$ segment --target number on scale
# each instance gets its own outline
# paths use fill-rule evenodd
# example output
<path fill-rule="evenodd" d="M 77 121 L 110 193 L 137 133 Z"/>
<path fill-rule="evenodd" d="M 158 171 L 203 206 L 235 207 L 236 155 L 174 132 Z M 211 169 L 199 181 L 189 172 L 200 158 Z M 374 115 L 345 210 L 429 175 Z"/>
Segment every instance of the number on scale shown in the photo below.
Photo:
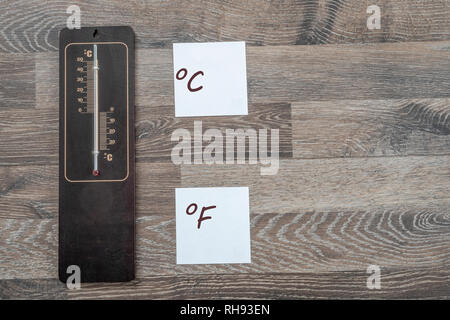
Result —
<path fill-rule="evenodd" d="M 84 52 L 84 54 L 88 57 L 92 57 L 92 50 L 89 50 L 85 49 Z"/>

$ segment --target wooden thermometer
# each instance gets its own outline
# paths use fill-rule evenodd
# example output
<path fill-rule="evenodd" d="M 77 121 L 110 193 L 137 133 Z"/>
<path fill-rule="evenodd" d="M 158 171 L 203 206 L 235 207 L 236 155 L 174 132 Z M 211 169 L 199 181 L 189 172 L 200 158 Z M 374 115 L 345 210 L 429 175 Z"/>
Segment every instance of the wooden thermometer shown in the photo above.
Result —
<path fill-rule="evenodd" d="M 65 29 L 60 32 L 60 144 L 59 167 L 59 279 L 64 282 L 79 267 L 81 282 L 109 282 L 128 281 L 134 279 L 135 221 L 135 156 L 134 121 L 134 33 L 130 27 L 91 27 L 71 30 Z"/>

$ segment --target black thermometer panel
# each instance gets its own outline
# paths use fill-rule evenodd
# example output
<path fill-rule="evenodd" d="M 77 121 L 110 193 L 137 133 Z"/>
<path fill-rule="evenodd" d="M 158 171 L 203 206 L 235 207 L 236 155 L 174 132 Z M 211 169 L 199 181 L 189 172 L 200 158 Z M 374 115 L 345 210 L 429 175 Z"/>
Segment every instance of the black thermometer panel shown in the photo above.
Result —
<path fill-rule="evenodd" d="M 59 212 L 59 278 L 65 282 L 79 267 L 81 282 L 107 282 L 128 281 L 134 279 L 135 211 L 135 186 L 134 99 L 134 33 L 130 27 L 90 27 L 71 30 L 65 29 L 60 32 L 60 145 Z"/>
<path fill-rule="evenodd" d="M 94 43 L 69 43 L 65 49 L 65 92 L 66 96 L 65 105 L 65 175 L 68 181 L 119 181 L 127 179 L 129 168 L 128 158 L 129 148 L 129 133 L 128 116 L 129 112 L 128 97 L 128 77 L 127 73 L 128 57 L 128 48 L 125 43 L 103 42 Z"/>

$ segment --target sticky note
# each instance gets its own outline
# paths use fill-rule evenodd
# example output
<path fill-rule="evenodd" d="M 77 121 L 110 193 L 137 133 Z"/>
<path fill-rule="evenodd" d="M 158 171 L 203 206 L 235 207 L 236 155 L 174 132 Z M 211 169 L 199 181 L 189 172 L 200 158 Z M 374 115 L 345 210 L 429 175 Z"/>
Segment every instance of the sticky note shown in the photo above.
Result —
<path fill-rule="evenodd" d="M 173 43 L 174 90 L 175 100 L 175 117 L 203 116 L 248 115 L 246 63 L 245 42 L 213 42 L 209 43 Z"/>
<path fill-rule="evenodd" d="M 176 254 L 177 264 L 215 264 L 238 263 L 251 263 L 249 208 L 249 192 L 248 187 L 223 187 L 219 188 L 176 188 Z"/>

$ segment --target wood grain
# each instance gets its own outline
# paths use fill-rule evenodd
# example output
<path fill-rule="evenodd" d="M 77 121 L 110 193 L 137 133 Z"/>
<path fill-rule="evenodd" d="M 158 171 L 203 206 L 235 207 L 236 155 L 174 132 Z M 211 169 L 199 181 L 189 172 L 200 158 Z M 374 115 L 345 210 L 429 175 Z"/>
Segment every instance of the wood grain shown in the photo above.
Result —
<path fill-rule="evenodd" d="M 273 104 L 252 104 L 248 106 L 248 116 L 243 116 L 176 118 L 174 116 L 174 106 L 167 106 L 147 108 L 137 108 L 137 115 L 136 131 L 137 143 L 137 157 L 138 161 L 146 161 L 171 162 L 171 153 L 173 148 L 179 141 L 171 141 L 171 137 L 175 130 L 180 129 L 185 129 L 189 131 L 191 135 L 191 156 L 192 162 L 196 153 L 193 147 L 194 141 L 199 141 L 194 135 L 194 121 L 201 121 L 202 131 L 204 133 L 209 129 L 218 129 L 224 137 L 227 129 L 241 130 L 253 129 L 258 133 L 260 129 L 267 129 L 268 142 L 270 139 L 271 130 L 275 129 L 279 131 L 279 154 L 280 158 L 292 158 L 292 137 L 291 114 L 290 104 L 282 103 L 275 103 Z M 246 158 L 248 162 L 248 138 L 246 141 Z M 203 141 L 203 150 L 209 143 L 209 141 Z M 225 150 L 225 137 L 222 146 Z M 221 158 L 225 159 L 224 154 Z"/>
<path fill-rule="evenodd" d="M 354 157 L 407 155 L 448 154 L 450 150 L 450 99 L 376 100 L 339 100 L 319 102 L 310 101 L 294 103 L 292 108 L 293 128 L 293 146 L 295 158 L 340 157 Z"/>
<path fill-rule="evenodd" d="M 58 279 L 10 279 L 8 280 L 0 280 L 0 300 L 16 300 L 20 299 L 27 300 L 43 300 L 56 299 L 58 300 L 67 299 L 67 290 L 64 285 Z"/>
<path fill-rule="evenodd" d="M 400 205 L 375 208 L 369 210 L 323 211 L 298 211 L 294 213 L 276 214 L 272 213 L 262 214 L 251 213 L 251 264 L 213 265 L 176 265 L 175 218 L 151 215 L 139 218 L 137 222 L 137 232 L 140 236 L 137 242 L 137 272 L 138 278 L 159 274 L 172 275 L 176 274 L 239 273 L 269 273 L 318 272 L 364 270 L 372 263 L 385 267 L 406 267 L 411 268 L 432 266 L 445 268 L 450 261 L 450 239 L 448 235 L 450 224 L 448 206 L 450 202 L 446 201 L 429 207 Z"/>
<path fill-rule="evenodd" d="M 182 165 L 180 174 L 180 167 L 167 163 L 139 163 L 137 167 L 137 186 L 138 212 L 173 214 L 174 187 L 249 186 L 252 213 L 287 213 L 302 210 L 323 210 L 361 208 L 371 208 L 381 205 L 427 203 L 449 199 L 449 156 L 436 156 L 434 157 L 406 157 L 298 160 L 281 160 L 278 174 L 273 176 L 261 176 L 259 165 Z M 51 218 L 57 216 L 57 187 L 54 183 L 58 172 L 56 164 L 47 166 L 1 166 L 0 217 L 11 218 Z"/>
<path fill-rule="evenodd" d="M 191 165 L 181 165 L 181 187 L 195 187 L 248 186 L 250 190 L 250 204 L 254 213 L 287 213 L 302 210 L 333 210 L 355 208 L 362 209 L 395 204 L 430 203 L 448 199 L 450 188 L 449 184 L 450 170 L 449 165 L 450 156 L 414 157 L 384 157 L 370 158 L 295 160 L 280 160 L 280 167 L 277 175 L 269 176 L 261 176 L 260 168 L 256 165 L 217 165 L 213 166 Z M 220 181 L 215 177 L 221 177 Z"/>
<path fill-rule="evenodd" d="M 180 186 L 180 168 L 170 163 L 138 163 L 136 167 L 136 215 L 172 215 L 175 211 L 175 188 Z"/>
<path fill-rule="evenodd" d="M 34 56 L 30 54 L 12 55 L 4 54 L 0 54 L 0 111 L 7 109 L 28 109 L 34 107 L 35 97 L 34 66 Z"/>
<path fill-rule="evenodd" d="M 150 276 L 128 283 L 111 283 L 83 284 L 80 290 L 68 290 L 56 279 L 30 279 L 0 280 L 0 299 L 71 299 L 75 300 L 88 299 L 241 299 L 401 299 L 449 299 L 448 282 L 442 281 L 449 278 L 449 272 L 431 268 L 409 269 L 399 269 L 381 268 L 381 290 L 369 290 L 366 286 L 368 274 L 363 271 L 351 272 L 299 273 L 277 274 L 273 273 L 257 274 L 214 274 L 166 276 Z"/>
<path fill-rule="evenodd" d="M 58 142 L 59 114 L 57 109 L 51 110 L 47 109 L 16 109 L 11 104 L 8 108 L 4 108 L 0 113 L 0 166 L 11 165 L 31 165 L 38 164 L 42 165 L 51 164 L 57 164 L 58 160 Z"/>
<path fill-rule="evenodd" d="M 183 275 L 172 277 L 161 277 L 157 276 L 147 277 L 135 282 L 126 284 L 106 284 L 88 285 L 79 290 L 67 292 L 69 299 L 210 299 L 363 299 L 444 299 L 449 297 L 448 282 L 442 281 L 450 276 L 447 270 L 431 269 L 404 269 L 398 270 L 382 269 L 382 285 L 381 290 L 370 290 L 366 288 L 367 275 L 364 271 L 354 272 L 345 272 L 285 274 L 232 274 Z"/>
<path fill-rule="evenodd" d="M 397 104 L 391 101 L 379 102 L 353 102 L 351 105 L 360 104 L 359 111 L 350 113 L 352 107 L 337 109 L 343 102 L 334 107 L 335 113 L 345 109 L 350 122 L 361 122 L 362 111 L 370 118 L 365 123 L 372 143 L 378 143 L 377 138 L 388 134 L 394 135 L 393 147 L 381 142 L 381 146 L 369 145 L 364 148 L 381 148 L 368 154 L 382 155 L 429 154 L 448 154 L 448 116 L 448 87 L 450 83 L 449 42 L 433 43 L 410 43 L 355 46 L 325 46 L 315 47 L 313 52 L 309 46 L 247 48 L 250 108 L 251 114 L 245 119 L 256 128 L 269 126 L 281 129 L 282 156 L 290 157 L 288 111 L 280 103 L 296 102 L 297 108 L 293 113 L 297 120 L 297 127 L 293 128 L 297 135 L 294 147 L 298 145 L 298 134 L 303 134 L 301 118 L 310 110 L 309 117 L 318 104 L 299 101 L 328 101 L 327 106 L 337 100 L 377 99 L 411 99 Z M 28 110 L 17 110 L 12 104 L 5 107 L 0 115 L 0 129 L 5 138 L 0 141 L 0 164 L 39 164 L 56 163 L 58 94 L 55 59 L 57 55 L 39 53 L 36 58 L 36 108 Z M 188 120 L 174 120 L 173 115 L 172 59 L 170 50 L 160 49 L 138 50 L 136 94 L 138 126 L 138 135 L 143 139 L 137 141 L 137 159 L 160 161 L 168 159 L 169 141 L 160 141 L 160 134 L 167 138 L 170 130 L 193 123 Z M 318 114 L 309 122 L 317 124 L 321 129 L 325 125 L 330 133 L 328 139 L 336 139 L 329 144 L 340 144 L 344 136 L 330 132 L 334 128 L 324 116 Z M 323 149 L 311 144 L 309 148 L 315 148 L 312 154 L 310 149 L 299 155 L 298 147 L 295 156 L 309 158 L 329 156 L 324 154 Z M 402 137 L 410 131 L 414 131 L 409 137 L 410 149 L 402 152 Z M 225 123 L 232 127 L 243 126 L 242 117 L 232 118 Z M 21 105 L 28 105 L 30 97 L 19 95 L 14 99 Z M 331 155 L 340 156 L 351 154 L 348 149 L 343 151 L 330 149 Z M 431 97 L 444 99 L 433 101 L 425 100 L 421 105 L 419 99 Z M 383 125 L 386 129 L 373 129 L 374 125 Z M 389 131 L 400 130 L 398 137 Z M 430 137 L 436 147 L 429 145 Z M 357 157 L 365 153 L 353 152 Z M 266 112 L 272 105 L 273 113 Z M 211 126 L 218 124 L 212 120 Z M 433 121 L 437 122 L 433 130 Z"/>
<path fill-rule="evenodd" d="M 443 98 L 449 96 L 447 88 L 450 84 L 450 74 L 444 71 L 450 66 L 450 42 L 412 43 L 348 45 L 302 46 L 250 47 L 247 51 L 247 64 L 249 87 L 249 102 L 276 102 L 283 101 L 288 102 L 322 100 L 326 101 L 342 99 L 395 99 L 418 98 Z"/>
<path fill-rule="evenodd" d="M 379 100 L 386 99 L 439 98 L 450 97 L 447 89 L 450 85 L 450 42 L 419 42 L 352 45 L 296 46 L 277 46 L 247 47 L 246 54 L 249 103 L 266 103 L 313 101 L 371 99 Z M 173 84 L 172 51 L 164 49 L 144 49 L 137 52 L 136 89 L 136 104 L 143 106 L 173 105 Z"/>
<path fill-rule="evenodd" d="M 47 219 L 56 218 L 58 214 L 58 187 L 56 183 L 59 171 L 57 165 L 49 165 L 47 166 L 0 166 L 0 218 L 18 218 Z M 168 163 L 148 163 L 142 166 L 138 163 L 137 168 L 136 184 L 138 192 L 146 196 L 137 198 L 137 212 L 156 214 L 169 214 L 174 212 L 174 188 L 178 186 L 180 180 L 179 167 Z"/>
<path fill-rule="evenodd" d="M 222 1 L 218 0 L 80 1 L 82 25 L 131 25 L 136 32 L 137 202 L 137 280 L 126 284 L 85 284 L 80 291 L 69 291 L 57 280 L 58 198 L 57 182 L 58 110 L 58 32 L 66 25 L 68 0 L 8 0 L 1 3 L 0 18 L 0 299 L 85 299 L 89 298 L 178 299 L 256 298 L 286 299 L 313 298 L 386 299 L 449 298 L 450 232 L 450 108 L 450 0 L 375 0 L 370 2 L 355 0 Z M 178 187 L 250 186 L 252 264 L 176 265 L 174 189 Z M 174 118 L 172 42 L 246 40 L 249 116 L 193 118 Z M 280 169 L 276 176 L 261 176 L 261 165 L 173 165 L 170 159 L 172 132 L 178 128 L 191 129 L 195 120 L 203 120 L 203 128 L 271 128 L 280 130 Z M 380 265 L 382 272 L 382 289 L 368 291 L 366 268 L 372 264 Z M 368 4 L 378 4 L 382 11 L 381 30 L 367 30 Z"/>
<path fill-rule="evenodd" d="M 157 275 L 165 275 L 223 273 L 231 274 L 248 273 L 288 273 L 354 271 L 365 270 L 368 265 L 375 264 L 383 268 L 440 268 L 445 271 L 450 259 L 450 238 L 449 201 L 431 208 L 418 206 L 407 208 L 401 205 L 390 208 L 382 208 L 369 211 L 304 212 L 285 214 L 271 214 L 251 215 L 252 264 L 214 265 L 176 265 L 175 252 L 175 217 L 155 214 L 139 217 L 137 221 L 137 279 Z M 1 243 L 0 274 L 2 279 L 15 278 L 44 278 L 55 277 L 57 270 L 57 228 L 55 219 L 0 219 Z"/>
<path fill-rule="evenodd" d="M 58 239 L 57 230 L 58 232 L 57 219 L 2 219 L 0 221 L 0 275 L 1 279 L 23 279 L 58 278 L 57 270 L 58 266 L 57 254 Z"/>
<path fill-rule="evenodd" d="M 45 219 L 57 217 L 58 209 L 58 186 L 56 182 L 58 179 L 58 169 L 56 165 L 50 166 L 0 166 L 0 217 L 3 218 L 28 218 Z"/>
<path fill-rule="evenodd" d="M 305 0 L 301 1 L 289 0 L 281 2 L 261 2 L 257 0 L 243 1 L 235 0 L 223 2 L 219 0 L 169 1 L 91 1 L 83 0 L 76 3 L 81 9 L 81 26 L 110 25 L 113 20 L 115 25 L 131 25 L 136 32 L 137 46 L 141 48 L 168 47 L 175 42 L 222 41 L 244 40 L 250 45 L 279 45 L 409 41 L 450 40 L 449 0 L 424 1 L 420 0 L 403 0 L 399 1 L 375 0 L 369 3 L 357 0 Z M 2 38 L 0 44 L 0 52 L 31 52 L 56 51 L 58 44 L 58 31 L 66 26 L 66 21 L 69 16 L 65 11 L 74 2 L 55 0 L 51 1 L 37 0 L 32 1 L 20 0 L 8 0 L 2 4 L 2 11 L 0 15 Z M 369 16 L 366 12 L 368 5 L 379 4 L 382 14 L 381 30 L 368 30 L 366 23 Z"/>

